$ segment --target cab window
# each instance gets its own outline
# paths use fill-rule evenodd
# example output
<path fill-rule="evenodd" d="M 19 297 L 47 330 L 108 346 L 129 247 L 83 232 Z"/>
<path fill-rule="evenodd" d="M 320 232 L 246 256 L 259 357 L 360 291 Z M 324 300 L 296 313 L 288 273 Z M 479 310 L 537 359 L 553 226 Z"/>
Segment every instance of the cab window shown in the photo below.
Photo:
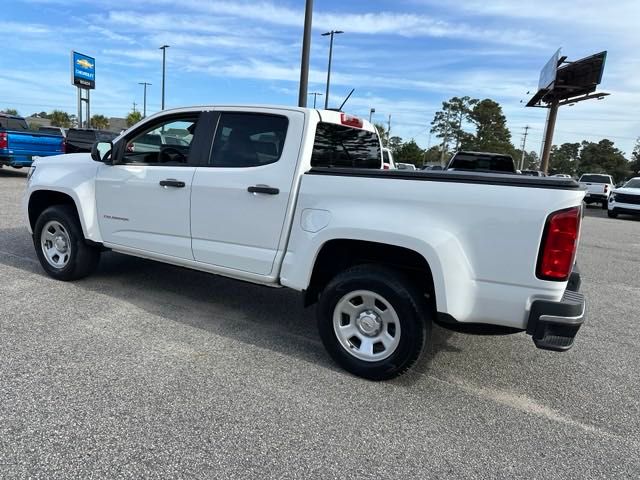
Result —
<path fill-rule="evenodd" d="M 277 162 L 281 157 L 285 142 L 288 125 L 288 119 L 284 116 L 256 113 L 230 113 L 222 112 L 216 131 L 210 165 L 216 167 L 231 167 L 236 168 L 261 166 Z"/>
<path fill-rule="evenodd" d="M 142 131 L 137 131 L 126 142 L 126 150 L 123 155 L 123 163 L 162 165 L 173 165 L 188 164 L 191 144 L 193 139 L 197 123 L 197 117 L 190 116 L 183 118 L 172 118 L 152 125 Z"/>

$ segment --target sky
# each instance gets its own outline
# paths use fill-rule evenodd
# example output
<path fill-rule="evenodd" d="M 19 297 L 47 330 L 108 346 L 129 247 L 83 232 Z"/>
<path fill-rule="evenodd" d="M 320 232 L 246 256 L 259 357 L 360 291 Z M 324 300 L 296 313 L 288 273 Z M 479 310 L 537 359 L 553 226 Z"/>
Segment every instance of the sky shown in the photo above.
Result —
<path fill-rule="evenodd" d="M 390 114 L 392 135 L 415 139 L 422 148 L 439 142 L 429 135 L 429 124 L 442 102 L 455 95 L 494 99 L 502 105 L 515 145 L 520 146 L 525 125 L 530 127 L 526 148 L 539 152 L 547 110 L 523 106 L 536 89 L 540 70 L 558 47 L 572 61 L 607 49 L 607 59 L 601 90 L 612 94 L 601 101 L 589 101 L 559 109 L 554 144 L 609 138 L 629 156 L 640 133 L 640 36 L 637 21 L 640 17 L 640 0 L 593 1 L 589 0 L 459 0 L 451 3 L 440 0 L 314 0 L 314 9 L 309 92 L 325 92 L 329 40 L 320 34 L 332 29 L 346 32 L 335 37 L 329 107 L 337 107 L 353 87 L 355 91 L 343 110 L 365 117 L 375 107 L 374 121 L 385 122 Z M 123 117 L 134 108 L 142 109 L 143 87 L 137 82 L 149 82 L 147 106 L 148 114 L 160 109 L 162 54 L 158 47 L 167 43 L 166 107 L 212 104 L 297 104 L 304 5 L 304 0 L 61 0 L 3 0 L 0 24 L 3 42 L 0 57 L 0 109 L 14 107 L 24 116 L 43 110 L 60 109 L 76 113 L 76 91 L 70 81 L 70 50 L 75 50 L 96 58 L 96 88 L 92 93 L 92 113 Z"/>

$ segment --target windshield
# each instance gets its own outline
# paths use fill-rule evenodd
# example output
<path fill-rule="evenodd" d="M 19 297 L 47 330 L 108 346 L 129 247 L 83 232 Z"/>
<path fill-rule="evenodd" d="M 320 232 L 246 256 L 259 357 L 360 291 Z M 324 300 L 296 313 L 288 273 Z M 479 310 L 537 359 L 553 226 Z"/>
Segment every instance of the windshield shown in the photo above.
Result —
<path fill-rule="evenodd" d="M 630 180 L 622 186 L 624 187 L 622 188 L 629 188 L 640 189 L 640 178 L 635 178 Z"/>
<path fill-rule="evenodd" d="M 603 184 L 607 184 L 611 183 L 611 179 L 608 175 L 586 174 L 580 178 L 580 182 L 599 183 Z"/>

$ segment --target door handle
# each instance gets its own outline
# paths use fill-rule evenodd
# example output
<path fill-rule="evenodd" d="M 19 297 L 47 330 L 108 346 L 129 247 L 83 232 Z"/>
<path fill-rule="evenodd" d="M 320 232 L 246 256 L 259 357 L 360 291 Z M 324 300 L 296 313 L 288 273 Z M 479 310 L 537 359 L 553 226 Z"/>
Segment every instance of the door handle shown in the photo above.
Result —
<path fill-rule="evenodd" d="M 174 179 L 168 179 L 164 180 L 160 180 L 159 185 L 166 188 L 167 187 L 171 187 L 182 188 L 186 186 L 185 182 L 176 180 Z"/>
<path fill-rule="evenodd" d="M 256 194 L 259 193 L 264 194 L 275 195 L 279 194 L 279 189 L 274 187 L 272 187 L 265 185 L 257 185 L 253 186 L 249 186 L 247 189 L 248 192 Z"/>

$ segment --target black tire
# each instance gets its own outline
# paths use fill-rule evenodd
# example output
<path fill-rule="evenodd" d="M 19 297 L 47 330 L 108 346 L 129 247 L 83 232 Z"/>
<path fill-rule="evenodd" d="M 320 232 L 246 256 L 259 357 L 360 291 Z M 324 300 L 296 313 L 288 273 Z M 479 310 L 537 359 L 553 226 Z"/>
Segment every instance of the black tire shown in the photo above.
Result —
<path fill-rule="evenodd" d="M 332 358 L 343 368 L 353 374 L 367 379 L 379 381 L 394 378 L 406 372 L 419 357 L 425 346 L 425 341 L 430 334 L 432 323 L 424 297 L 405 275 L 392 269 L 375 265 L 363 265 L 353 267 L 337 275 L 325 288 L 320 297 L 317 310 L 317 318 L 319 333 L 325 347 Z M 342 345 L 334 330 L 333 315 L 339 301 L 352 291 L 367 290 L 383 297 L 393 308 L 397 314 L 400 326 L 400 337 L 394 351 L 388 357 L 378 361 L 368 361 L 357 358 Z"/>
<path fill-rule="evenodd" d="M 608 209 L 607 214 L 609 218 L 614 218 L 614 219 L 618 217 L 618 213 L 613 210 L 609 210 Z"/>
<path fill-rule="evenodd" d="M 603 201 L 605 202 L 602 202 L 601 207 L 602 205 L 602 209 L 608 209 L 608 201 Z"/>
<path fill-rule="evenodd" d="M 75 209 L 69 205 L 55 205 L 44 210 L 37 220 L 34 229 L 33 240 L 36 253 L 43 269 L 53 278 L 64 281 L 76 280 L 87 276 L 95 270 L 99 262 L 100 252 L 96 247 L 91 246 L 86 243 Z M 68 233 L 70 242 L 69 258 L 65 266 L 59 269 L 51 265 L 44 254 L 41 244 L 41 239 L 44 226 L 51 221 L 58 221 Z"/>

